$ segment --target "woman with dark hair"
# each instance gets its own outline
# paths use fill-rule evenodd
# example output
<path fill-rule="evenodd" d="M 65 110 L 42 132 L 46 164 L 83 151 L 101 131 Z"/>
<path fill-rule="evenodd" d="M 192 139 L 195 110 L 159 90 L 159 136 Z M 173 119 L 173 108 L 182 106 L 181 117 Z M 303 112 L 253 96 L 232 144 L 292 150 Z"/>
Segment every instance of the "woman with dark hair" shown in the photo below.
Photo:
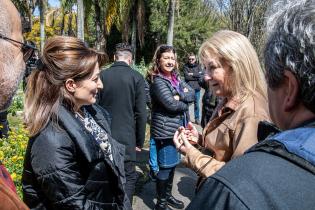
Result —
<path fill-rule="evenodd" d="M 106 57 L 85 46 L 84 42 L 74 37 L 64 37 L 58 36 L 48 40 L 45 45 L 38 69 L 31 73 L 27 86 L 25 104 L 25 122 L 31 137 L 26 152 L 22 181 L 24 201 L 32 209 L 131 209 L 130 203 L 124 191 L 124 178 L 123 161 L 124 147 L 115 141 L 111 136 L 108 112 L 94 104 L 98 90 L 104 86 L 99 78 L 100 68 Z"/>
<path fill-rule="evenodd" d="M 178 126 L 185 126 L 188 121 L 188 116 L 186 112 L 188 111 L 188 103 L 193 102 L 194 100 L 194 91 L 183 81 L 181 81 L 177 73 L 177 66 L 175 49 L 171 46 L 161 45 L 156 50 L 153 60 L 153 65 L 148 74 L 151 81 L 151 88 L 150 86 L 152 108 L 151 131 L 151 136 L 156 143 L 157 155 L 159 170 L 157 174 L 157 203 L 155 207 L 156 210 L 161 210 L 170 209 L 168 205 L 179 209 L 184 208 L 183 202 L 174 198 L 171 193 L 175 169 L 180 160 L 180 154 L 178 153 L 172 140 Z"/>

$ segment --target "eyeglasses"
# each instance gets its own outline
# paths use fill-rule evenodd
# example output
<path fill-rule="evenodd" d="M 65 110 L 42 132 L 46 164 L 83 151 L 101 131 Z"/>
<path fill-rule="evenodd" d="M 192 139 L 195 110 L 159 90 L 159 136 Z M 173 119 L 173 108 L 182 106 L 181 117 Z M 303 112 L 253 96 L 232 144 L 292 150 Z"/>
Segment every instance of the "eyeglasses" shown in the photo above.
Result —
<path fill-rule="evenodd" d="M 23 54 L 23 58 L 24 62 L 27 62 L 33 55 L 35 50 L 37 50 L 37 48 L 29 44 L 23 43 L 9 38 L 1 34 L 0 33 L 0 38 L 5 40 L 20 44 L 21 45 L 21 49 Z"/>
<path fill-rule="evenodd" d="M 189 58 L 188 60 L 190 61 L 194 61 L 196 59 L 194 58 Z"/>

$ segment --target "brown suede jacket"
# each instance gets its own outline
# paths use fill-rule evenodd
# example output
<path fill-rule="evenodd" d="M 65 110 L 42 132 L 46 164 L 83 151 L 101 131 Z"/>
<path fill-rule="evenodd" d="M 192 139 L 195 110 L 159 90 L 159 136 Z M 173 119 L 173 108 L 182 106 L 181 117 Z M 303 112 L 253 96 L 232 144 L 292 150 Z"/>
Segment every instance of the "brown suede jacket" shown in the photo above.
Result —
<path fill-rule="evenodd" d="M 5 168 L 0 161 L 0 210 L 28 210 L 29 208 L 21 201 L 16 193 L 14 184 L 9 174 Z"/>
<path fill-rule="evenodd" d="M 199 145 L 213 152 L 213 157 L 203 154 L 197 148 L 192 147 L 188 150 L 184 161 L 188 167 L 193 168 L 200 176 L 207 177 L 211 175 L 221 168 L 226 162 L 234 158 L 242 155 L 245 151 L 258 142 L 257 135 L 258 122 L 263 120 L 270 121 L 267 100 L 261 94 L 256 94 L 251 96 L 250 96 L 241 103 L 239 103 L 235 100 L 231 100 L 227 103 L 225 99 L 218 106 L 212 118 L 203 130 L 203 134 L 199 140 Z"/>

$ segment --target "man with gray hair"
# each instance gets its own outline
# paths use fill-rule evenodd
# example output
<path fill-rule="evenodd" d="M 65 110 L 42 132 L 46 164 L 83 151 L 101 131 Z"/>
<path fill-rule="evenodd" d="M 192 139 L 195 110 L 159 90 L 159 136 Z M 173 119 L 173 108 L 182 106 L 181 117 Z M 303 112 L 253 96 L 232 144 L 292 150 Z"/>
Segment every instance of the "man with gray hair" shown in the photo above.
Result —
<path fill-rule="evenodd" d="M 21 25 L 21 20 L 18 12 L 10 0 L 0 0 L 0 112 L 4 112 L 8 107 L 18 86 L 18 84 L 23 75 L 25 67 L 25 62 L 29 57 L 29 55 L 35 50 L 27 45 L 23 44 L 23 39 Z M 15 187 L 11 178 L 4 166 L 0 163 L 0 209 L 28 209 L 25 204 L 22 203 L 15 192 Z"/>
<path fill-rule="evenodd" d="M 273 10 L 272 15 L 267 25 L 269 31 L 268 38 L 264 54 L 270 113 L 272 119 L 277 127 L 263 122 L 259 126 L 258 136 L 261 141 L 250 149 L 242 156 L 229 162 L 215 174 L 207 179 L 187 209 L 286 209 L 315 209 L 315 203 L 315 118 L 315 17 L 315 0 L 296 0 L 289 2 L 280 2 L 277 10 Z"/>
<path fill-rule="evenodd" d="M 105 108 L 110 114 L 112 118 L 111 127 L 113 139 L 115 139 L 126 147 L 125 162 L 125 166 L 126 184 L 125 189 L 131 204 L 137 178 L 135 169 L 136 151 L 141 151 L 144 142 L 146 121 L 146 105 L 145 84 L 144 79 L 141 74 L 131 68 L 132 60 L 132 49 L 130 45 L 126 43 L 120 43 L 116 45 L 116 51 L 114 55 L 114 59 L 115 61 L 111 67 L 101 72 L 100 76 L 103 83 L 104 87 L 99 93 L 98 104 Z"/>

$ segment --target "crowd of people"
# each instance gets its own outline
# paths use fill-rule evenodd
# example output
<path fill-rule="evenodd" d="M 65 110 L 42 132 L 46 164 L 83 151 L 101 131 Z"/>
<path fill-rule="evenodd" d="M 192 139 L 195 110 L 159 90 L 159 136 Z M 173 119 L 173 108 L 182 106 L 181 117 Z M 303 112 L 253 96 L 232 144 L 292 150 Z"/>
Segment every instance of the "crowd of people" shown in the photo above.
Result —
<path fill-rule="evenodd" d="M 264 67 L 262 68 L 254 48 L 248 39 L 240 33 L 228 30 L 221 30 L 215 33 L 200 46 L 198 54 L 190 53 L 183 68 L 183 80 L 180 75 L 177 54 L 174 46 L 160 45 L 155 51 L 150 68 L 145 78 L 132 68 L 133 49 L 126 43 L 117 43 L 114 58 L 114 62 L 108 69 L 101 71 L 102 66 L 109 61 L 107 55 L 90 48 L 78 38 L 61 36 L 55 36 L 47 40 L 34 70 L 28 75 L 25 93 L 24 122 L 30 136 L 25 156 L 22 178 L 23 202 L 18 196 L 13 182 L 4 165 L 0 163 L 0 209 L 132 209 L 133 198 L 137 176 L 135 168 L 136 154 L 142 150 L 148 113 L 150 111 L 150 154 L 149 158 L 150 176 L 156 183 L 156 210 L 184 209 L 185 203 L 172 195 L 172 191 L 175 169 L 181 160 L 199 176 L 195 195 L 186 209 L 313 209 L 315 204 L 313 197 L 315 182 L 315 143 L 315 52 L 315 0 L 292 0 L 282 4 L 271 5 L 266 24 L 267 39 L 264 52 Z M 24 72 L 25 64 L 29 62 L 37 49 L 32 45 L 24 43 L 18 12 L 10 0 L 0 0 L 0 113 L 6 113 Z M 201 88 L 205 88 L 201 117 L 199 104 Z M 188 107 L 194 104 L 194 120 L 190 119 Z M 204 130 L 199 134 L 196 126 L 200 124 Z"/>

